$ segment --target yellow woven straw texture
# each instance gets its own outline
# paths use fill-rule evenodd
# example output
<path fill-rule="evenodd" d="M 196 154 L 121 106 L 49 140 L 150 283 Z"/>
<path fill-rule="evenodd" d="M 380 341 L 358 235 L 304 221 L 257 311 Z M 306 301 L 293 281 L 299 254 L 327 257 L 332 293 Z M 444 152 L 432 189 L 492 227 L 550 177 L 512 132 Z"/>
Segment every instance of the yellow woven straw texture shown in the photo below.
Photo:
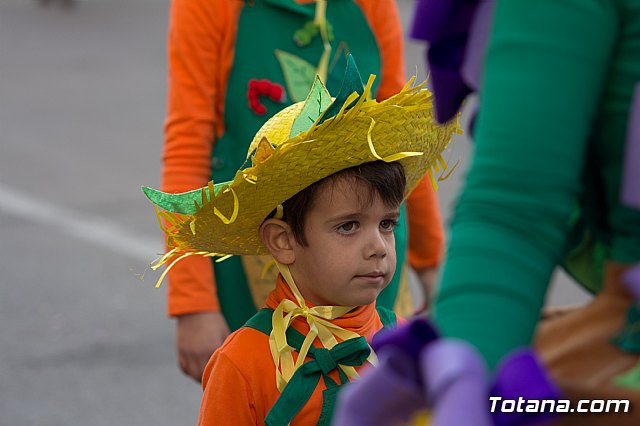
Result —
<path fill-rule="evenodd" d="M 261 161 L 254 160 L 252 165 L 238 172 L 229 186 L 204 203 L 193 216 L 174 216 L 177 222 L 171 232 L 171 244 L 180 251 L 194 251 L 235 255 L 267 254 L 267 250 L 260 241 L 258 231 L 260 224 L 277 206 L 314 182 L 346 168 L 377 160 L 369 145 L 368 138 L 369 131 L 373 146 L 379 157 L 383 158 L 401 152 L 422 152 L 423 156 L 413 156 L 400 159 L 407 178 L 407 195 L 440 157 L 457 128 L 457 121 L 443 125 L 436 124 L 432 111 L 429 92 L 418 87 L 406 90 L 380 103 L 362 98 L 356 106 L 290 139 L 277 143 L 287 138 L 293 121 L 302 107 L 298 104 L 289 107 L 269 120 L 256 136 L 250 152 L 255 149 L 264 136 L 278 146 Z M 237 219 L 226 225 L 214 213 L 214 206 L 228 219 L 237 207 Z"/>
<path fill-rule="evenodd" d="M 265 138 L 272 144 L 276 146 L 288 140 L 293 123 L 300 113 L 304 105 L 304 102 L 299 102 L 282 110 L 276 114 L 265 123 L 256 134 L 248 150 L 247 158 L 253 153 L 262 139 Z"/>

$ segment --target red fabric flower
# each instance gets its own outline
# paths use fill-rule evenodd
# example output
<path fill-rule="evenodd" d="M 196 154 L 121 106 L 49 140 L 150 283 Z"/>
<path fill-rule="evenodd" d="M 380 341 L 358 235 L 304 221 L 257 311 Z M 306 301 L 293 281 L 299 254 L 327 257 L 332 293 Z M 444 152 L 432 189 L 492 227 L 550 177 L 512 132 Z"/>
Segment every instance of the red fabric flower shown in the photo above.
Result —
<path fill-rule="evenodd" d="M 272 82 L 267 79 L 251 79 L 248 84 L 247 96 L 249 107 L 258 115 L 266 115 L 267 109 L 260 101 L 260 97 L 266 96 L 273 101 L 278 103 L 282 103 L 286 102 L 286 94 L 282 85 Z"/>

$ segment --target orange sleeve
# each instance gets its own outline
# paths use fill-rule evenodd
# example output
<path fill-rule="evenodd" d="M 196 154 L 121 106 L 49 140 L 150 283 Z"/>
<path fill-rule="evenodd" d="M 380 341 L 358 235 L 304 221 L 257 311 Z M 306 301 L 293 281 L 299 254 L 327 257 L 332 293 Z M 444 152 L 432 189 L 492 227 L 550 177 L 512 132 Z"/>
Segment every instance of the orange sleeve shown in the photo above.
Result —
<path fill-rule="evenodd" d="M 265 424 L 257 419 L 252 387 L 239 368 L 223 351 L 217 350 L 205 368 L 203 379 L 203 393 L 198 422 L 198 426 L 249 425 Z"/>
<path fill-rule="evenodd" d="M 231 65 L 235 35 L 234 19 L 239 12 L 241 2 L 229 0 L 173 0 L 170 8 L 168 46 L 168 108 L 165 122 L 162 179 L 162 190 L 171 193 L 183 192 L 205 186 L 210 176 L 210 157 L 214 138 L 222 133 L 222 113 L 225 89 L 225 79 Z M 184 259 L 169 271 L 168 300 L 168 313 L 172 316 L 196 312 L 219 310 L 211 261 L 204 258 Z"/>
<path fill-rule="evenodd" d="M 409 252 L 408 256 L 410 265 L 417 271 L 438 265 L 443 257 L 444 247 L 444 234 L 437 196 L 428 176 L 425 176 L 416 187 L 406 200 L 409 232 Z"/>
<path fill-rule="evenodd" d="M 210 258 L 198 257 L 190 257 L 182 260 L 172 267 L 168 274 L 168 287 L 167 292 L 168 296 L 167 311 L 169 316 L 177 316 L 201 312 L 219 312 L 220 310 L 215 284 L 215 279 L 213 273 L 213 266 Z"/>
<path fill-rule="evenodd" d="M 404 86 L 406 82 L 404 59 L 403 31 L 399 13 L 395 0 L 359 0 L 358 3 L 367 19 L 376 39 L 380 51 L 382 67 L 379 86 L 376 98 L 380 101 L 386 99 L 400 91 Z"/>

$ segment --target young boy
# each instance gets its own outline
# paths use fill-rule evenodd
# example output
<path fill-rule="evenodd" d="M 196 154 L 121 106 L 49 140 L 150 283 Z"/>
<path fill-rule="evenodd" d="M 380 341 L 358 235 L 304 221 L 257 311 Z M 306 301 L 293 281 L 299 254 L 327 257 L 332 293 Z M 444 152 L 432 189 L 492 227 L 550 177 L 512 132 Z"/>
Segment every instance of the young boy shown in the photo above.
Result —
<path fill-rule="evenodd" d="M 380 104 L 369 98 L 373 76 L 364 89 L 354 62 L 350 59 L 342 89 L 334 101 L 318 79 L 306 101 L 287 108 L 269 120 L 253 139 L 247 159 L 252 165 L 238 171 L 233 181 L 178 195 L 143 189 L 151 200 L 166 210 L 158 214 L 170 222 L 165 231 L 174 249 L 158 262 L 158 267 L 175 254 L 210 256 L 271 253 L 280 272 L 276 287 L 267 300 L 267 306 L 229 337 L 208 363 L 203 379 L 204 390 L 199 425 L 296 425 L 329 424 L 338 386 L 357 377 L 357 369 L 376 360 L 367 342 L 386 323 L 393 324 L 396 318 L 390 311 L 376 310 L 375 299 L 392 278 L 396 263 L 393 230 L 399 214 L 399 204 L 439 157 L 456 128 L 455 122 L 440 128 L 434 124 L 426 91 L 410 87 Z"/>
<path fill-rule="evenodd" d="M 167 112 L 163 153 L 162 191 L 177 193 L 202 187 L 210 180 L 221 182 L 231 180 L 244 161 L 251 139 L 269 117 L 292 103 L 304 100 L 317 72 L 321 74 L 322 59 L 328 51 L 327 88 L 337 94 L 346 63 L 344 51 L 358 51 L 358 64 L 363 73 L 382 76 L 371 92 L 380 101 L 398 92 L 404 85 L 405 72 L 402 23 L 395 0 L 344 0 L 337 2 L 306 0 L 172 0 L 169 15 Z M 167 276 L 167 312 L 175 319 L 178 360 L 183 372 L 200 382 L 206 362 L 228 334 L 242 326 L 264 303 L 275 282 L 277 274 L 274 268 L 262 276 L 261 271 L 268 256 L 236 256 L 214 266 L 210 259 L 193 257 L 175 266 Z M 399 223 L 395 230 L 397 249 L 397 273 L 377 301 L 401 314 L 411 314 L 413 307 L 406 279 L 409 266 L 417 272 L 427 296 L 443 251 L 444 239 L 436 196 L 427 179 L 406 201 Z M 322 28 L 314 37 L 305 28 L 313 30 L 312 21 L 319 24 L 330 23 L 330 36 L 325 41 Z M 257 96 L 271 89 L 269 96 Z M 265 115 L 257 115 L 264 107 L 267 111 Z"/>
<path fill-rule="evenodd" d="M 269 218 L 260 226 L 260 238 L 278 264 L 281 271 L 275 289 L 268 297 L 266 307 L 272 311 L 282 305 L 286 313 L 288 303 L 296 316 L 290 325 L 305 337 L 310 329 L 309 322 L 322 329 L 322 319 L 330 319 L 332 326 L 325 331 L 338 327 L 353 335 L 352 339 L 362 335 L 368 341 L 383 325 L 374 303 L 378 295 L 391 279 L 395 269 L 396 257 L 393 230 L 404 194 L 405 178 L 402 166 L 397 163 L 372 162 L 341 171 L 310 186 L 283 203 L 284 215 L 283 219 Z M 204 395 L 200 416 L 200 424 L 260 424 L 279 398 L 304 398 L 300 391 L 288 396 L 278 391 L 273 358 L 269 354 L 270 336 L 248 325 L 233 333 L 212 357 L 203 376 Z M 308 384 L 313 392 L 297 414 L 293 424 L 317 424 L 323 409 L 323 391 L 328 384 L 319 384 L 319 373 L 315 381 Z M 351 307 L 349 311 L 336 318 L 324 315 L 306 316 L 303 311 L 315 307 Z M 369 355 L 368 345 L 362 341 L 348 356 L 357 358 L 353 365 L 361 366 Z M 337 368 L 330 362 L 334 368 L 328 374 L 332 381 L 341 382 Z M 275 411 L 270 414 L 277 419 L 285 415 Z M 267 324 L 271 325 L 272 314 L 268 314 Z M 322 347 L 318 338 L 316 347 Z M 312 382 L 312 376 L 304 379 Z"/>

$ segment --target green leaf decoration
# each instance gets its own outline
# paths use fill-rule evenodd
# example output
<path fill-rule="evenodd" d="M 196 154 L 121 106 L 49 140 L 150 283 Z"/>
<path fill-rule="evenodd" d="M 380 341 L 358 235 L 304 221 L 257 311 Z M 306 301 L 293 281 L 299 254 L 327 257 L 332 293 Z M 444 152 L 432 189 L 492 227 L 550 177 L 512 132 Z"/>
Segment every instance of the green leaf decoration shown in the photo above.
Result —
<path fill-rule="evenodd" d="M 295 32 L 293 38 L 296 45 L 300 47 L 304 47 L 310 44 L 311 40 L 317 35 L 319 31 L 319 27 L 314 20 L 306 22 L 304 26 Z"/>
<path fill-rule="evenodd" d="M 342 85 L 338 94 L 333 102 L 321 119 L 319 124 L 323 122 L 327 119 L 337 115 L 349 96 L 354 92 L 356 92 L 361 95 L 364 93 L 364 85 L 362 82 L 361 76 L 352 55 L 350 53 L 347 58 L 347 64 Z M 349 105 L 347 109 L 351 107 L 353 105 Z M 352 103 L 355 104 L 357 100 Z"/>
<path fill-rule="evenodd" d="M 209 189 L 206 187 L 182 193 L 176 194 L 167 193 L 148 187 L 142 186 L 142 191 L 154 204 L 163 209 L 174 213 L 185 214 L 192 214 L 196 213 L 196 209 L 195 202 L 200 206 L 202 205 L 203 190 L 207 200 L 210 200 Z M 214 193 L 217 194 L 221 188 L 229 184 L 229 182 L 214 185 Z"/>
<path fill-rule="evenodd" d="M 309 45 L 315 36 L 319 35 L 320 29 L 319 25 L 313 20 L 311 20 L 306 22 L 304 26 L 296 31 L 294 34 L 293 39 L 297 46 L 301 47 L 305 47 Z M 326 21 L 327 38 L 330 43 L 334 40 L 333 28 L 330 22 Z"/>
<path fill-rule="evenodd" d="M 317 68 L 311 64 L 297 56 L 280 50 L 276 50 L 275 54 L 279 62 L 283 72 L 289 96 L 293 103 L 300 102 L 305 99 L 315 79 Z"/>
<path fill-rule="evenodd" d="M 317 76 L 307 97 L 300 113 L 291 127 L 290 138 L 295 136 L 309 129 L 318 119 L 331 103 L 331 97 L 329 93 L 322 82 Z"/>

